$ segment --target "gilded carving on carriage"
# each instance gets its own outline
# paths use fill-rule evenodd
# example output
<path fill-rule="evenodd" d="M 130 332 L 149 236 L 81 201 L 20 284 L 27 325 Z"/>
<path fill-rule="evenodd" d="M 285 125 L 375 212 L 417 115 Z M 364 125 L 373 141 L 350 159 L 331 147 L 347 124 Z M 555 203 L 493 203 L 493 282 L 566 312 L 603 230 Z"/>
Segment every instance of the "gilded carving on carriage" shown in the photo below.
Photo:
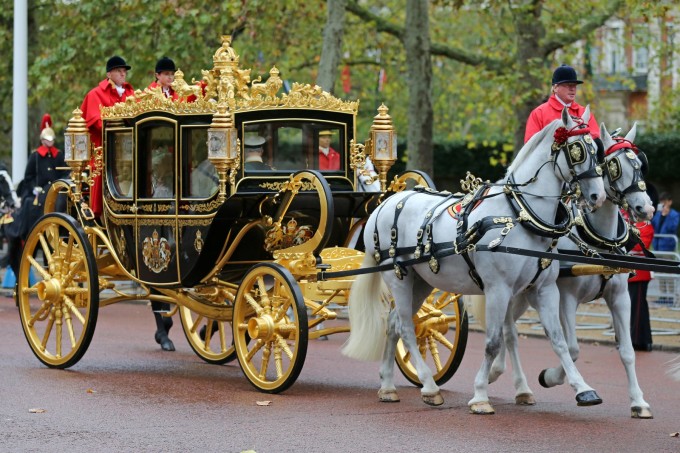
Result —
<path fill-rule="evenodd" d="M 154 229 L 151 237 L 146 237 L 143 241 L 143 262 L 152 272 L 159 273 L 167 270 L 172 257 L 172 252 L 171 247 L 167 239 L 159 236 L 158 231 Z"/>
<path fill-rule="evenodd" d="M 289 181 L 283 182 L 268 182 L 260 183 L 258 187 L 265 189 L 279 191 L 287 190 L 290 186 Z M 306 191 L 311 190 L 315 190 L 315 187 L 313 183 L 308 181 L 300 181 L 295 189 L 295 193 L 300 190 Z"/>
<path fill-rule="evenodd" d="M 133 217 L 123 217 L 109 216 L 107 220 L 113 224 L 113 225 L 126 226 L 133 225 L 136 223 L 136 219 Z"/>
<path fill-rule="evenodd" d="M 199 253 L 201 252 L 203 248 L 204 242 L 202 238 L 202 234 L 200 230 L 196 230 L 196 232 L 194 242 L 194 249 Z"/>
<path fill-rule="evenodd" d="M 274 224 L 268 231 L 266 235 L 264 249 L 270 252 L 276 250 L 285 249 L 297 245 L 303 244 L 311 239 L 314 234 L 311 226 L 305 225 L 298 226 L 296 219 L 290 219 L 284 227 L 278 224 Z"/>
<path fill-rule="evenodd" d="M 269 72 L 270 76 L 265 83 L 260 83 L 262 77 L 259 77 L 252 82 L 250 92 L 250 96 L 254 97 L 259 96 L 266 98 L 274 98 L 283 85 L 283 81 L 279 76 L 279 71 L 274 65 Z"/>
<path fill-rule="evenodd" d="M 125 237 L 124 230 L 120 228 L 118 237 L 119 253 L 121 260 L 126 260 L 127 258 L 127 243 Z"/>
<path fill-rule="evenodd" d="M 207 212 L 211 212 L 215 210 L 220 207 L 222 203 L 215 199 L 208 202 L 200 203 L 189 203 L 183 204 L 179 207 L 184 211 Z"/>
<path fill-rule="evenodd" d="M 132 206 L 128 204 L 120 203 L 116 201 L 111 197 L 107 195 L 106 200 L 107 204 L 109 205 L 112 210 L 120 212 L 125 212 L 127 211 L 132 212 Z"/>

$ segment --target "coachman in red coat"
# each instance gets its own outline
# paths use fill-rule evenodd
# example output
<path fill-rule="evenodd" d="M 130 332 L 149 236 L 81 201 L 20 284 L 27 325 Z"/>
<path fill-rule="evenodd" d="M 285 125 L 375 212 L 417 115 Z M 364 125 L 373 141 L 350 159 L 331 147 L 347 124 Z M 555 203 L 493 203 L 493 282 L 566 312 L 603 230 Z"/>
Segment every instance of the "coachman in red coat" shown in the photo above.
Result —
<path fill-rule="evenodd" d="M 133 87 L 126 82 L 127 72 L 131 67 L 127 65 L 124 59 L 118 56 L 113 56 L 107 61 L 106 70 L 107 78 L 102 81 L 86 95 L 80 108 L 90 133 L 90 139 L 95 147 L 102 146 L 102 125 L 100 107 L 110 107 L 119 102 L 123 102 L 129 96 L 133 95 L 134 91 Z M 98 217 L 101 213 L 103 208 L 101 175 L 96 177 L 90 195 L 90 207 Z M 94 169 L 94 157 L 89 164 Z"/>
<path fill-rule="evenodd" d="M 561 118 L 561 114 L 565 106 L 568 106 L 568 111 L 571 116 L 580 118 L 585 111 L 584 107 L 575 102 L 575 98 L 577 90 L 577 85 L 584 83 L 577 79 L 576 71 L 571 67 L 566 65 L 562 65 L 555 70 L 552 79 L 552 93 L 549 99 L 531 112 L 526 125 L 524 142 L 526 143 L 531 137 L 553 121 Z M 590 133 L 593 139 L 598 139 L 600 135 L 599 131 L 599 127 L 594 115 L 591 111 L 590 119 L 588 125 L 590 129 Z"/>

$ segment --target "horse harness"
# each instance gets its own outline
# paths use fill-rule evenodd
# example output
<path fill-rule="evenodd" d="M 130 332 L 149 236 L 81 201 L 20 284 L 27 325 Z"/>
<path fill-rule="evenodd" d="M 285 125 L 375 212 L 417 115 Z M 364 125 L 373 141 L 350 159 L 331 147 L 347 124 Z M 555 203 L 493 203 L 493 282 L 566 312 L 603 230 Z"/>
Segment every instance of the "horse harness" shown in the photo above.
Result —
<path fill-rule="evenodd" d="M 489 195 L 489 189 L 496 184 L 482 182 L 468 173 L 466 180 L 461 182 L 468 193 L 456 203 L 450 203 L 458 196 L 446 191 L 438 192 L 428 188 L 417 187 L 397 203 L 390 233 L 390 245 L 388 250 L 381 250 L 377 222 L 374 229 L 373 238 L 375 251 L 373 257 L 380 268 L 383 261 L 390 259 L 397 278 L 402 279 L 407 273 L 406 266 L 427 261 L 431 271 L 437 274 L 439 270 L 439 258 L 450 255 L 461 255 L 468 265 L 470 277 L 480 289 L 484 290 L 484 284 L 468 254 L 473 251 L 493 250 L 499 246 L 518 221 L 533 234 L 553 239 L 546 252 L 552 252 L 556 246 L 558 238 L 568 233 L 572 225 L 573 217 L 563 201 L 559 200 L 555 223 L 549 223 L 539 217 L 531 208 L 518 188 L 536 181 L 542 165 L 530 180 L 522 184 L 516 183 L 511 173 L 501 192 Z M 556 168 L 558 152 L 564 152 L 570 171 L 570 185 L 576 185 L 576 193 L 580 194 L 579 180 L 601 176 L 602 170 L 597 161 L 596 150 L 586 124 L 579 123 L 571 130 L 561 127 L 555 131 L 550 160 Z M 398 247 L 398 220 L 408 200 L 417 193 L 427 193 L 441 198 L 427 213 L 416 235 L 416 246 Z M 486 216 L 468 227 L 468 218 L 472 211 L 486 199 L 504 193 L 516 218 L 505 216 Z M 433 242 L 433 222 L 455 204 L 457 212 L 457 236 L 453 244 Z M 532 288 L 540 274 L 551 265 L 552 259 L 543 257 L 538 259 L 538 270 L 525 290 Z M 476 245 L 489 230 L 502 228 L 499 236 L 486 245 Z M 578 175 L 573 168 L 591 158 L 590 168 Z M 413 254 L 413 259 L 398 262 L 399 256 Z M 568 143 L 568 137 L 579 136 L 578 140 Z M 385 205 L 378 206 L 377 216 Z"/>

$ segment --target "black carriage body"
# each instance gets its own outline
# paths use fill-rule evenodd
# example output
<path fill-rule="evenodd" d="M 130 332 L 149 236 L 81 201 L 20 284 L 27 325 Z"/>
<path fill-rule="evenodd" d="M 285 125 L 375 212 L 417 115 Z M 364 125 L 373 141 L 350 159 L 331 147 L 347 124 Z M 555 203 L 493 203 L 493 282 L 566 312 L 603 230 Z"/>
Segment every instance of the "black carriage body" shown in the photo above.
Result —
<path fill-rule="evenodd" d="M 145 111 L 122 118 L 104 119 L 104 221 L 114 250 L 125 269 L 141 282 L 160 287 L 194 287 L 210 275 L 234 283 L 253 264 L 273 259 L 272 250 L 267 248 L 267 235 L 270 228 L 263 220 L 266 216 L 275 217 L 280 201 L 277 194 L 295 171 L 308 169 L 320 171 L 332 190 L 334 214 L 317 253 L 325 246 L 344 245 L 353 219 L 365 217 L 377 203 L 378 194 L 355 192 L 355 176 L 350 164 L 350 142 L 355 139 L 355 113 L 311 108 L 273 108 L 235 111 L 234 120 L 240 142 L 240 165 L 236 172 L 234 186 L 227 185 L 226 198 L 219 197 L 219 176 L 207 156 L 207 136 L 213 117 L 209 114 L 185 114 L 156 110 Z M 317 191 L 302 190 L 292 201 L 284 218 L 285 223 L 294 218 L 298 229 L 307 228 L 314 232 L 319 226 L 320 209 L 328 209 L 321 205 Z M 330 131 L 333 137 L 331 147 L 341 155 L 339 170 L 318 170 L 319 131 Z M 255 134 L 265 138 L 263 160 L 269 169 L 244 169 L 244 140 Z"/>

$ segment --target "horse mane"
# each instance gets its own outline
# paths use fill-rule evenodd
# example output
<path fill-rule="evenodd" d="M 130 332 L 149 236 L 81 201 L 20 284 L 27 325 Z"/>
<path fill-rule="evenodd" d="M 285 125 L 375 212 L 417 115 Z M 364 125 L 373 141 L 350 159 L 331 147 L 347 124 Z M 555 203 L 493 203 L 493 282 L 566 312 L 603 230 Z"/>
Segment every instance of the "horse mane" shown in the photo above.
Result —
<path fill-rule="evenodd" d="M 526 142 L 508 168 L 506 173 L 506 177 L 516 170 L 527 158 L 530 154 L 547 136 L 552 137 L 557 128 L 562 125 L 561 119 L 556 119 L 549 124 L 540 131 L 535 134 Z"/>

